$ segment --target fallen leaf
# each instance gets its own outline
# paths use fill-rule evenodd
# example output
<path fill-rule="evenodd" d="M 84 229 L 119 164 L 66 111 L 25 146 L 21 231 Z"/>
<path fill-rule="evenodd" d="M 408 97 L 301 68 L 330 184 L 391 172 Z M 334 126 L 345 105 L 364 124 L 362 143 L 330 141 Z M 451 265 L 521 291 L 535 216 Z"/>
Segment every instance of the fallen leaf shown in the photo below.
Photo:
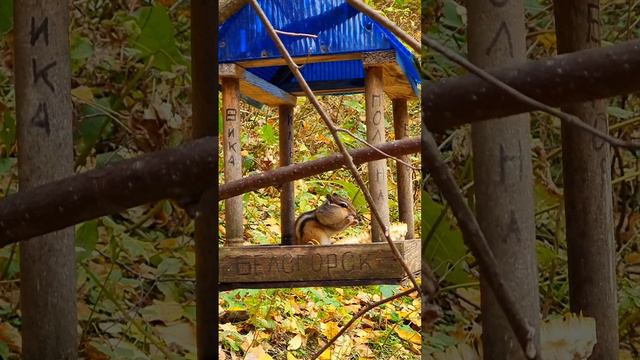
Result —
<path fill-rule="evenodd" d="M 269 355 L 265 351 L 262 346 L 259 345 L 257 346 L 249 349 L 249 350 L 246 355 L 245 359 L 248 360 L 273 360 L 273 358 Z"/>
<path fill-rule="evenodd" d="M 195 327 L 191 323 L 185 322 L 178 322 L 165 326 L 159 326 L 155 327 L 156 331 L 160 334 L 160 337 L 164 339 L 167 344 L 173 344 L 178 345 L 188 351 L 195 352 L 196 348 L 196 340 Z"/>
<path fill-rule="evenodd" d="M 395 327 L 395 331 L 401 339 L 410 342 L 414 344 L 421 344 L 421 337 L 420 333 L 417 332 L 409 327 L 405 326 Z"/>
<path fill-rule="evenodd" d="M 88 103 L 94 103 L 95 101 L 91 88 L 86 86 L 80 86 L 71 90 L 71 94 L 81 100 Z"/>
<path fill-rule="evenodd" d="M 289 342 L 288 346 L 287 347 L 288 350 L 296 350 L 300 348 L 302 344 L 302 336 L 299 334 L 298 334 L 292 338 Z"/>

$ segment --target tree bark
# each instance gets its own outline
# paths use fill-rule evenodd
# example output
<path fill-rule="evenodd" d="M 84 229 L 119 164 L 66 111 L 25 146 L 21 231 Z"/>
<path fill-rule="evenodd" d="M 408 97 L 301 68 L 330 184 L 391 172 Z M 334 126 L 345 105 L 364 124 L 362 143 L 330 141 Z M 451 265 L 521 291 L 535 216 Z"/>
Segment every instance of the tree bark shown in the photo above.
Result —
<path fill-rule="evenodd" d="M 478 221 L 495 256 L 506 283 L 512 290 L 528 322 L 538 330 L 539 308 L 535 243 L 533 180 L 530 150 L 529 115 L 519 115 L 472 125 L 476 210 Z M 470 60 L 481 67 L 487 68 L 501 64 L 513 64 L 525 61 L 525 41 L 524 10 L 522 0 L 477 0 L 468 2 L 468 43 Z M 516 338 L 481 269 L 481 297 L 484 359 L 526 359 L 522 351 Z"/>
<path fill-rule="evenodd" d="M 73 174 L 72 107 L 70 93 L 71 78 L 68 39 L 69 15 L 67 2 L 44 2 L 33 0 L 25 0 L 15 4 L 14 12 L 16 65 L 15 69 L 18 140 L 20 147 L 18 154 L 19 182 L 20 191 L 26 191 L 48 182 Z M 23 359 L 77 359 L 78 338 L 77 334 L 75 252 L 74 229 L 70 227 L 23 242 L 20 250 L 21 272 L 22 352 Z M 29 217 L 14 221 L 29 222 Z"/>
<path fill-rule="evenodd" d="M 487 70 L 494 76 L 525 94 L 551 106 L 559 106 L 566 103 L 590 101 L 630 93 L 640 90 L 640 84 L 637 80 L 637 75 L 640 71 L 640 39 L 606 47 L 579 51 L 574 53 L 561 55 L 541 60 L 497 67 Z M 423 84 L 422 101 L 422 118 L 428 128 L 434 132 L 441 132 L 462 124 L 533 111 L 537 109 L 513 99 L 512 96 L 479 78 L 471 74 Z"/>
<path fill-rule="evenodd" d="M 596 324 L 597 341 L 590 359 L 613 359 L 618 357 L 618 324 L 615 261 L 615 246 L 613 228 L 609 145 L 600 139 L 563 123 L 562 130 L 564 193 L 568 253 L 570 301 L 571 311 L 595 318 Z M 558 52 L 565 53 L 600 46 L 599 3 L 595 0 L 555 0 L 554 5 Z M 574 103 L 563 106 L 562 110 L 578 117 L 601 131 L 608 133 L 607 100 L 597 100 L 586 103 Z"/>
<path fill-rule="evenodd" d="M 212 15 L 216 9 L 216 2 L 208 0 L 191 0 L 191 33 L 193 97 L 192 110 L 192 135 L 194 139 L 209 137 L 215 137 L 214 145 L 215 149 L 208 154 L 207 160 L 212 160 L 213 164 L 204 175 L 201 185 L 207 186 L 208 190 L 201 195 L 195 220 L 196 290 L 196 335 L 198 360 L 218 358 L 218 331 L 217 327 L 218 313 L 217 291 L 218 269 L 216 265 L 218 260 L 217 230 L 218 226 L 216 194 L 217 194 L 217 182 L 215 178 L 217 173 L 218 96 L 214 86 L 217 82 L 217 24 Z M 193 166 L 187 162 L 187 166 Z"/>

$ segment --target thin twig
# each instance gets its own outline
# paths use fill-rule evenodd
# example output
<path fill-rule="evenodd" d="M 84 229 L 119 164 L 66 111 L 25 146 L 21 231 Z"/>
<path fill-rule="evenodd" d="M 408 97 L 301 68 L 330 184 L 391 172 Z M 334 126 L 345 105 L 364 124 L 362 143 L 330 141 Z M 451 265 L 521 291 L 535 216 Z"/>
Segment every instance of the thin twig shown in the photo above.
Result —
<path fill-rule="evenodd" d="M 404 42 L 414 49 L 416 53 L 420 54 L 422 50 L 420 43 L 411 36 L 402 30 L 395 24 L 375 10 L 367 5 L 361 0 L 347 0 L 347 3 L 353 7 L 357 10 L 363 13 L 390 31 Z"/>
<path fill-rule="evenodd" d="M 290 32 L 278 30 L 274 30 L 277 34 L 289 36 L 304 37 L 314 38 L 318 38 L 318 36 L 313 34 L 301 33 Z"/>
<path fill-rule="evenodd" d="M 392 301 L 400 297 L 406 296 L 413 292 L 419 290 L 415 287 L 404 291 L 389 297 L 373 303 L 368 304 L 352 317 L 350 321 L 340 329 L 340 331 L 331 339 L 318 351 L 313 355 L 311 359 L 316 359 L 338 339 L 354 322 L 370 310 L 388 302 Z"/>
<path fill-rule="evenodd" d="M 402 257 L 390 236 L 388 227 L 377 208 L 373 198 L 364 182 L 359 174 L 351 156 L 339 137 L 337 128 L 333 122 L 326 113 L 292 59 L 289 53 L 275 31 L 271 23 L 256 0 L 251 0 L 251 3 L 267 30 L 271 38 L 277 46 L 281 54 L 285 59 L 289 68 L 294 75 L 307 96 L 329 129 L 340 151 L 343 155 L 345 164 L 350 170 L 352 174 L 362 191 L 375 219 L 384 231 L 385 238 L 393 252 L 394 256 L 401 265 L 414 286 L 421 295 L 421 291 L 414 275 Z"/>
<path fill-rule="evenodd" d="M 419 168 L 412 165 L 400 159 L 381 150 L 379 148 L 354 134 L 350 131 L 346 129 L 342 128 L 338 128 L 337 131 L 339 132 L 343 132 L 349 135 L 353 138 L 359 141 L 368 147 L 374 150 L 387 158 L 392 159 L 405 166 L 413 170 L 417 171 L 421 170 Z"/>

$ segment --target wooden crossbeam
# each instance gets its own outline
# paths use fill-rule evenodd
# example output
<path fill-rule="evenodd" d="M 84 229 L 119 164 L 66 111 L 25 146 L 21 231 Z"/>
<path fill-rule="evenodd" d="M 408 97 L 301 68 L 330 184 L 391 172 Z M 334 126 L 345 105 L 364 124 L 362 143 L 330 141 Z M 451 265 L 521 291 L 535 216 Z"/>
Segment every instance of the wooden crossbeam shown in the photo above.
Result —
<path fill-rule="evenodd" d="M 239 79 L 240 85 L 240 92 L 244 95 L 249 97 L 259 102 L 270 106 L 289 105 L 296 105 L 296 97 L 291 94 L 253 74 L 237 64 L 226 64 L 219 64 L 219 81 L 222 82 L 222 78 L 228 77 Z"/>
<path fill-rule="evenodd" d="M 324 62 L 328 62 L 352 60 L 358 60 L 362 59 L 362 52 L 356 52 L 354 53 L 335 54 L 325 55 L 319 55 L 296 57 L 292 58 L 295 63 L 299 65 L 303 64 Z M 277 57 L 279 58 L 272 58 L 249 60 L 235 62 L 244 68 L 266 67 L 273 66 L 287 66 L 286 62 L 283 58 Z"/>
<path fill-rule="evenodd" d="M 363 52 L 340 54 L 293 57 L 294 62 L 299 65 L 311 63 L 343 61 L 348 60 L 361 60 L 364 66 L 382 66 L 383 72 L 384 91 L 390 99 L 412 99 L 416 97 L 405 75 L 397 62 L 395 50 L 387 50 L 383 51 Z M 321 83 L 319 88 L 312 83 L 310 84 L 315 93 L 321 95 L 327 95 L 347 93 L 364 93 L 364 84 L 356 84 L 348 80 L 343 83 L 335 82 L 326 82 L 333 88 L 324 88 Z M 286 66 L 285 60 L 281 58 L 272 58 L 241 61 L 232 64 L 243 70 L 249 68 L 273 66 Z M 223 63 L 220 67 L 220 76 L 240 76 L 238 70 L 223 69 L 222 65 L 233 65 Z M 289 90 L 289 95 L 304 96 L 304 91 L 297 87 Z M 245 91 L 241 82 L 241 92 L 254 99 L 259 100 Z M 265 81 L 258 78 L 259 83 Z M 271 88 L 275 86 L 267 82 Z M 284 93 L 288 90 L 279 89 Z M 258 100 L 269 105 L 270 103 Z"/>
<path fill-rule="evenodd" d="M 219 252 L 219 284 L 221 289 L 242 288 L 257 288 L 323 286 L 347 286 L 371 284 L 399 284 L 405 277 L 402 267 L 396 260 L 387 243 L 363 244 L 288 246 L 260 246 L 220 247 Z M 420 239 L 396 241 L 395 244 L 412 271 L 416 272 L 420 271 Z"/>

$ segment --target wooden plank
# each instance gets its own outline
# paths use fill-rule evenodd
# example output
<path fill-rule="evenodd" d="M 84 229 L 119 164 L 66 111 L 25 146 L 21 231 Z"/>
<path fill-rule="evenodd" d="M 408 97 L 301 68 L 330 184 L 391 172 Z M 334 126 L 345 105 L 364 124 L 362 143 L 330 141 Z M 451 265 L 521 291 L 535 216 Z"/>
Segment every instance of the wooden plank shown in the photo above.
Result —
<path fill-rule="evenodd" d="M 246 70 L 242 67 L 236 64 L 219 64 L 219 78 L 221 83 L 223 78 L 235 78 L 239 80 L 240 84 L 240 92 L 244 95 L 259 102 L 270 106 L 289 105 L 296 105 L 296 97 L 289 93 Z"/>
<path fill-rule="evenodd" d="M 390 99 L 412 99 L 417 98 L 410 84 L 401 68 L 397 62 L 393 62 L 382 65 L 383 70 L 384 90 L 387 95 Z"/>
<path fill-rule="evenodd" d="M 219 249 L 219 284 L 237 284 L 275 283 L 279 286 L 306 284 L 340 283 L 340 281 L 359 280 L 399 281 L 404 278 L 403 269 L 393 255 L 387 243 L 364 244 L 289 246 L 259 246 L 223 247 Z M 395 243 L 399 251 L 412 270 L 416 272 L 420 270 L 420 239 L 398 241 Z"/>
<path fill-rule="evenodd" d="M 293 138 L 294 134 L 293 123 L 294 106 L 283 105 L 279 107 L 279 164 L 281 167 L 293 164 Z M 294 236 L 295 217 L 294 200 L 295 193 L 293 180 L 282 184 L 280 201 L 281 207 L 280 215 L 281 225 L 281 243 L 285 245 L 289 245 L 293 244 Z"/>
<path fill-rule="evenodd" d="M 308 63 L 331 62 L 336 61 L 357 60 L 361 60 L 363 57 L 363 53 L 359 52 L 354 53 L 333 54 L 325 55 L 320 55 L 297 57 L 292 58 L 295 63 L 299 65 Z M 240 61 L 235 63 L 245 68 L 277 66 L 286 66 L 287 64 L 283 58 L 269 58 L 265 59 L 260 59 Z"/>
<path fill-rule="evenodd" d="M 242 288 L 245 289 L 260 289 L 283 288 L 321 287 L 348 287 L 374 285 L 396 285 L 408 283 L 410 287 L 410 281 L 404 279 L 400 280 L 396 279 L 367 279 L 363 280 L 327 280 L 305 281 L 273 282 L 241 283 L 226 283 L 218 285 L 218 291 L 225 291 Z"/>
<path fill-rule="evenodd" d="M 386 140 L 385 130 L 384 107 L 383 78 L 382 68 L 378 66 L 371 66 L 366 69 L 365 76 L 365 101 L 367 141 L 374 145 L 384 143 Z M 369 190 L 382 219 L 385 224 L 379 224 L 375 218 L 372 222 L 371 235 L 373 242 L 385 242 L 384 227 L 389 226 L 389 203 L 387 179 L 387 163 L 385 158 L 380 160 L 372 161 L 367 164 L 369 184 Z"/>
<path fill-rule="evenodd" d="M 224 179 L 225 183 L 231 182 L 242 178 L 242 162 L 240 138 L 240 126 L 241 118 L 239 106 L 239 82 L 237 78 L 223 78 L 222 83 L 222 88 L 224 123 L 223 133 L 224 153 Z M 242 196 L 241 195 L 225 200 L 225 212 L 226 234 L 225 244 L 233 246 L 240 245 L 243 240 L 243 209 Z"/>

